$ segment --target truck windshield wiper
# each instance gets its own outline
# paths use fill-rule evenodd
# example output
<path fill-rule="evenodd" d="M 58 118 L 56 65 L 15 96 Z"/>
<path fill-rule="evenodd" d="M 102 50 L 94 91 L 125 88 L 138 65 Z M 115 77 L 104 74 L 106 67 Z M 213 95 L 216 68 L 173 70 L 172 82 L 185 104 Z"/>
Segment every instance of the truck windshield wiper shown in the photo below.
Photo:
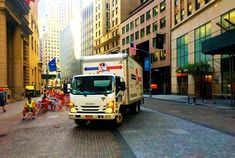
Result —
<path fill-rule="evenodd" d="M 87 94 L 82 93 L 79 88 L 76 90 L 76 94 L 84 95 L 86 98 Z"/>

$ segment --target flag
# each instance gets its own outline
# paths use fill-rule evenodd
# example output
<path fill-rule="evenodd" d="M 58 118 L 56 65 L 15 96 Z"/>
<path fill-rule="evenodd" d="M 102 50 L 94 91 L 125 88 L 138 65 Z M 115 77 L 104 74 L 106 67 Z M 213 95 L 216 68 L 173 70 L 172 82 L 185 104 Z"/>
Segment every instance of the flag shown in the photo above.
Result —
<path fill-rule="evenodd" d="M 56 64 L 56 58 L 54 58 L 50 61 L 49 62 L 48 66 L 49 64 L 49 70 L 50 72 L 55 71 L 57 71 Z"/>
<path fill-rule="evenodd" d="M 35 3 L 37 0 L 25 0 L 25 2 L 28 6 L 29 5 L 31 1 Z"/>
<path fill-rule="evenodd" d="M 135 56 L 136 54 L 136 43 L 135 42 L 131 42 L 130 45 L 130 54 L 131 56 Z"/>

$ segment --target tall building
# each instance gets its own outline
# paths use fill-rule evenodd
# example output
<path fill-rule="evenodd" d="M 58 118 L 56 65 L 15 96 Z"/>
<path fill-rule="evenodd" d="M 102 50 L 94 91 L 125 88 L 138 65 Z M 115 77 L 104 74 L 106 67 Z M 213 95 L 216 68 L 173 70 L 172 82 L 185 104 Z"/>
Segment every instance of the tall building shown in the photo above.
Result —
<path fill-rule="evenodd" d="M 81 10 L 81 31 L 81 55 L 83 56 L 92 55 L 93 53 L 93 0 L 86 3 L 84 3 L 84 5 Z"/>
<path fill-rule="evenodd" d="M 235 28 L 235 1 L 227 0 L 175 0 L 173 4 L 171 14 L 172 12 L 171 46 L 172 56 L 171 63 L 172 93 L 193 95 L 205 98 L 220 96 L 232 97 L 232 81 L 234 77 L 234 67 L 228 66 L 235 63 L 234 57 L 232 57 L 231 52 L 235 50 L 230 48 L 235 46 L 234 37 L 234 31 L 230 31 Z M 204 52 L 212 52 L 216 55 L 205 55 Z M 203 48 L 203 43 L 209 40 L 207 43 Z"/>
<path fill-rule="evenodd" d="M 29 66 L 28 64 L 29 60 L 29 35 L 33 34 L 28 24 L 28 16 L 30 8 L 25 2 L 25 0 L 8 0 L 4 1 L 0 1 L 0 87 L 5 89 L 8 95 L 7 100 L 9 102 L 17 100 L 24 98 L 25 90 L 26 83 L 24 82 L 28 76 L 28 72 Z"/>
<path fill-rule="evenodd" d="M 31 8 L 28 16 L 29 20 L 29 26 L 32 31 L 32 33 L 29 37 L 29 49 L 28 47 L 29 52 L 28 57 L 29 57 L 28 70 L 28 76 L 27 74 L 24 78 L 24 82 L 26 86 L 26 95 L 33 95 L 40 94 L 41 88 L 41 73 L 42 64 L 39 57 L 40 57 L 39 40 L 38 18 L 38 4 L 36 3 L 32 3 L 32 2 L 28 5 L 30 5 L 30 9 Z M 27 64 L 25 63 L 26 65 L 23 66 L 27 67 Z"/>
<path fill-rule="evenodd" d="M 120 29 L 119 27 L 121 22 L 128 17 L 129 13 L 140 4 L 139 0 L 108 0 L 95 0 L 93 10 L 94 8 L 94 54 L 103 54 L 116 53 L 120 51 Z"/>
<path fill-rule="evenodd" d="M 43 18 L 45 21 L 43 24 L 42 29 L 43 27 L 43 32 L 47 34 L 43 37 L 43 41 L 42 45 L 44 52 L 42 52 L 43 56 L 42 55 L 43 61 L 43 73 L 47 73 L 48 69 L 48 64 L 51 59 L 56 58 L 57 70 L 61 69 L 60 68 L 60 32 L 67 26 L 69 22 L 72 17 L 72 4 L 71 0 L 45 0 L 41 2 L 38 3 L 44 3 L 45 9 L 44 7 Z"/>
<path fill-rule="evenodd" d="M 77 71 L 79 70 L 79 60 L 76 60 L 76 58 L 78 59 L 80 58 L 80 54 L 79 56 L 81 50 L 80 47 L 81 42 L 80 41 L 80 33 L 76 31 L 78 31 L 76 19 L 75 19 L 61 32 L 60 37 L 60 42 L 64 44 L 60 45 L 60 49 L 61 53 L 60 52 L 61 62 L 61 80 L 63 81 L 67 81 L 69 82 L 72 78 L 72 76 L 77 75 L 81 72 Z"/>
<path fill-rule="evenodd" d="M 170 0 L 151 0 L 140 3 L 142 4 L 133 10 L 127 18 L 122 22 L 120 27 L 121 33 L 120 44 L 121 42 L 121 51 L 130 54 L 130 43 L 134 43 L 136 46 L 136 55 L 133 57 L 144 67 L 144 87 L 147 91 L 150 85 L 150 76 L 151 78 L 151 83 L 158 85 L 158 93 L 166 94 L 171 92 L 170 69 L 171 54 L 170 43 L 170 32 L 171 24 L 170 5 Z M 157 33 L 163 35 L 164 39 L 164 44 L 163 49 L 156 49 L 157 40 L 156 35 Z M 152 63 L 151 68 L 147 69 L 144 64 L 146 59 L 150 57 Z"/>

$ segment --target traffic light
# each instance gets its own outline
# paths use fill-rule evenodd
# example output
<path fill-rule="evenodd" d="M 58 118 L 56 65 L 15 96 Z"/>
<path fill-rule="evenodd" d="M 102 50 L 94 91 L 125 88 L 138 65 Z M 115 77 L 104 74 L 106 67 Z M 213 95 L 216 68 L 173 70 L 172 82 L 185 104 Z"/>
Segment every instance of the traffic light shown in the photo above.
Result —
<path fill-rule="evenodd" d="M 164 38 L 164 34 L 162 34 L 156 33 L 156 45 L 155 45 L 157 49 L 163 49 Z"/>

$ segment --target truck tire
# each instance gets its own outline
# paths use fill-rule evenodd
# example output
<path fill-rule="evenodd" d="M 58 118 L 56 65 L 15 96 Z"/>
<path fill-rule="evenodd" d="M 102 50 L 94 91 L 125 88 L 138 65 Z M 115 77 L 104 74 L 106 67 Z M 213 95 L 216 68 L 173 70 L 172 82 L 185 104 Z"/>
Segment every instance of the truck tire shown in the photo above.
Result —
<path fill-rule="evenodd" d="M 123 122 L 123 114 L 121 113 L 119 113 L 118 117 L 117 115 L 114 121 L 114 123 L 116 126 L 120 126 Z"/>
<path fill-rule="evenodd" d="M 85 120 L 76 119 L 74 120 L 77 125 L 83 127 L 81 126 L 85 126 L 87 123 L 87 121 Z"/>
<path fill-rule="evenodd" d="M 138 114 L 140 111 L 140 105 L 141 104 L 138 103 L 134 104 L 131 108 L 131 112 L 134 114 Z"/>

